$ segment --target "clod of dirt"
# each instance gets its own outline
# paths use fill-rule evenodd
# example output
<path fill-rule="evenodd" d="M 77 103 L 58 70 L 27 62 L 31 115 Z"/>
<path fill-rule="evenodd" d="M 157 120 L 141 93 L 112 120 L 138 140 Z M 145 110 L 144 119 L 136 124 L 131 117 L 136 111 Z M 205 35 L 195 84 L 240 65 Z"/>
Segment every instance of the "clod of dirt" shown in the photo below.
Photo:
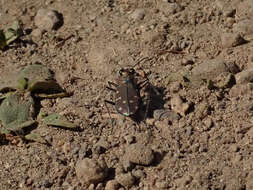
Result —
<path fill-rule="evenodd" d="M 126 149 L 125 155 L 126 159 L 127 159 L 131 162 L 136 164 L 145 165 L 149 165 L 153 162 L 154 158 L 154 154 L 152 150 L 149 146 L 146 146 L 142 144 L 137 143 L 135 144 L 129 145 Z"/>
<path fill-rule="evenodd" d="M 225 63 L 226 62 L 222 59 L 211 59 L 213 60 L 208 60 L 196 66 L 192 69 L 192 72 L 193 76 L 194 76 L 201 79 L 209 79 L 211 80 L 219 75 L 220 73 L 225 72 L 229 72 L 230 70 Z"/>
<path fill-rule="evenodd" d="M 118 183 L 127 189 L 131 188 L 135 182 L 135 178 L 133 177 L 131 173 L 127 173 L 125 174 L 121 174 L 116 176 L 116 179 Z"/>
<path fill-rule="evenodd" d="M 248 36 L 246 35 L 250 35 L 253 34 L 253 24 L 252 26 L 253 19 L 251 18 L 252 19 L 247 19 L 239 21 L 239 22 L 234 24 L 233 27 L 233 31 L 236 33 L 243 33 L 241 34 Z"/>
<path fill-rule="evenodd" d="M 229 93 L 230 96 L 232 97 L 236 97 L 243 96 L 243 95 L 251 93 L 253 90 L 253 84 L 251 83 L 247 83 L 245 84 L 237 84 L 232 87 Z"/>
<path fill-rule="evenodd" d="M 103 181 L 107 176 L 108 172 L 108 169 L 106 164 L 104 161 L 98 162 L 98 161 L 93 159 L 85 158 L 85 159 L 78 161 L 75 168 L 76 172 L 76 174 L 81 183 L 88 185 L 92 184 L 96 184 Z"/>
<path fill-rule="evenodd" d="M 42 37 L 43 31 L 41 29 L 37 28 L 38 29 L 33 30 L 31 34 L 34 41 L 40 40 Z"/>
<path fill-rule="evenodd" d="M 132 162 L 131 163 L 128 159 L 124 159 L 122 162 L 122 167 L 123 165 L 124 171 L 126 171 L 127 172 L 132 170 L 134 166 Z"/>
<path fill-rule="evenodd" d="M 145 177 L 145 175 L 144 171 L 140 170 L 142 169 L 136 169 L 138 170 L 134 170 L 133 169 L 132 174 L 136 179 L 139 179 Z"/>
<path fill-rule="evenodd" d="M 167 119 L 167 120 L 172 122 L 173 121 L 178 120 L 180 118 L 178 114 L 173 111 L 166 109 L 158 109 L 154 111 L 153 116 L 154 114 L 154 119 L 156 120 L 160 120 Z"/>
<path fill-rule="evenodd" d="M 252 181 L 253 177 L 253 172 L 251 171 L 248 175 L 246 179 L 247 179 L 246 182 L 246 189 L 253 189 L 253 179 Z"/>
<path fill-rule="evenodd" d="M 253 1 L 251 0 L 246 0 L 242 1 L 234 1 L 237 2 L 236 7 L 236 15 L 241 18 L 252 18 L 253 14 Z"/>
<path fill-rule="evenodd" d="M 118 190 L 120 186 L 120 184 L 115 180 L 111 180 L 107 182 L 105 188 L 105 190 Z"/>
<path fill-rule="evenodd" d="M 221 36 L 221 41 L 222 47 L 226 48 L 233 47 L 244 44 L 246 41 L 240 34 L 228 33 L 223 33 Z"/>
<path fill-rule="evenodd" d="M 235 76 L 236 80 L 236 83 L 239 84 L 253 82 L 253 69 L 247 69 L 249 70 L 245 70 L 236 74 Z"/>
<path fill-rule="evenodd" d="M 142 20 L 145 16 L 145 10 L 143 9 L 137 9 L 129 15 L 129 18 L 135 21 L 140 20 Z"/>
<path fill-rule="evenodd" d="M 200 119 L 201 120 L 206 117 L 206 116 L 210 114 L 210 107 L 207 102 L 202 102 L 196 106 L 196 117 Z"/>
<path fill-rule="evenodd" d="M 172 110 L 174 110 L 177 114 L 178 112 L 181 116 L 185 116 L 190 106 L 188 103 L 184 103 L 182 99 L 179 95 L 174 95 L 171 100 L 171 106 Z"/>
<path fill-rule="evenodd" d="M 61 24 L 62 23 L 62 19 L 60 18 L 60 14 L 55 10 L 43 9 L 39 9 L 34 19 L 35 25 L 40 29 L 43 31 L 45 30 L 46 31 L 56 30 Z"/>
<path fill-rule="evenodd" d="M 222 73 L 214 79 L 215 86 L 219 88 L 225 89 L 226 88 L 231 88 L 236 82 L 235 76 L 232 74 L 228 72 L 224 72 Z"/>
<path fill-rule="evenodd" d="M 131 135 L 126 135 L 128 136 L 124 136 L 124 138 L 127 144 L 131 144 L 135 142 L 135 136 Z"/>
<path fill-rule="evenodd" d="M 183 9 L 182 5 L 181 7 L 179 3 L 168 3 L 168 1 L 162 1 L 160 2 L 159 3 L 159 8 L 167 17 L 171 15 L 179 12 L 183 10 Z"/>
<path fill-rule="evenodd" d="M 167 181 L 157 181 L 155 184 L 155 186 L 159 189 L 168 189 L 169 185 L 169 182 Z"/>

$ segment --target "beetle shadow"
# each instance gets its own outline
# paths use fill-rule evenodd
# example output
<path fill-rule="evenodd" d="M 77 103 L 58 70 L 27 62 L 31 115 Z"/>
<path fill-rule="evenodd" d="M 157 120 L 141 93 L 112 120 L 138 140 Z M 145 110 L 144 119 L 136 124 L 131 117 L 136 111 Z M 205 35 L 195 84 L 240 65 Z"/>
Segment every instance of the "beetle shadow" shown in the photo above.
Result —
<path fill-rule="evenodd" d="M 164 97 L 165 88 L 163 87 L 158 87 L 152 86 L 151 90 L 150 91 L 150 100 L 149 104 L 148 115 L 146 116 L 151 117 L 153 117 L 153 114 L 155 110 L 164 108 L 165 100 L 163 99 Z"/>
<path fill-rule="evenodd" d="M 146 118 L 153 118 L 153 114 L 155 110 L 164 108 L 165 101 L 163 100 L 165 88 L 161 87 L 159 87 L 151 86 L 149 90 L 149 97 L 142 98 L 141 102 L 140 103 L 140 107 L 136 114 L 135 113 L 132 117 L 131 115 L 131 119 L 137 123 L 139 123 L 146 120 Z"/>

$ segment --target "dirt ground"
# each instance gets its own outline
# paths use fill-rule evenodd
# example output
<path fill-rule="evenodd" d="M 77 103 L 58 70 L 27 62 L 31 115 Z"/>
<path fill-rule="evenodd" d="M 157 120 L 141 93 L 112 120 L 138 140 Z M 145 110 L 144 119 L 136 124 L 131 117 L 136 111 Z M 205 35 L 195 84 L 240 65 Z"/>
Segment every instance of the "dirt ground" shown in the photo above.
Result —
<path fill-rule="evenodd" d="M 81 128 L 77 132 L 54 127 L 39 126 L 36 130 L 50 142 L 50 146 L 33 142 L 26 142 L 16 145 L 0 145 L 0 190 L 30 189 L 43 190 L 113 189 L 150 190 L 162 189 L 183 190 L 253 190 L 253 184 L 253 107 L 252 92 L 253 42 L 253 0 L 145 0 L 141 1 L 131 0 L 43 0 L 39 1 L 25 0 L 1 0 L 0 5 L 0 28 L 4 28 L 16 19 L 22 21 L 25 31 L 24 39 L 32 43 L 13 43 L 4 51 L 0 51 L 0 74 L 14 68 L 20 69 L 27 65 L 38 63 L 45 65 L 53 71 L 59 84 L 68 91 L 74 91 L 73 96 L 65 98 L 47 99 L 41 101 L 42 108 L 46 111 L 60 113 Z M 150 58 L 136 66 L 136 70 L 146 72 L 150 82 L 154 88 L 151 93 L 149 117 L 139 124 L 116 113 L 112 105 L 108 105 L 113 119 L 108 118 L 108 113 L 103 100 L 113 100 L 114 94 L 106 88 L 107 81 L 118 82 L 117 78 L 120 68 L 133 67 L 137 61 L 145 57 Z M 108 176 L 97 182 L 83 183 L 83 179 L 76 176 L 77 162 L 86 158 L 104 160 L 109 170 Z M 57 10 L 63 16 L 63 24 L 59 29 L 48 31 L 39 36 L 32 32 L 37 28 L 34 22 L 34 18 L 40 8 Z M 133 161 L 139 154 L 141 161 Z M 165 114 L 159 116 L 162 109 Z"/>

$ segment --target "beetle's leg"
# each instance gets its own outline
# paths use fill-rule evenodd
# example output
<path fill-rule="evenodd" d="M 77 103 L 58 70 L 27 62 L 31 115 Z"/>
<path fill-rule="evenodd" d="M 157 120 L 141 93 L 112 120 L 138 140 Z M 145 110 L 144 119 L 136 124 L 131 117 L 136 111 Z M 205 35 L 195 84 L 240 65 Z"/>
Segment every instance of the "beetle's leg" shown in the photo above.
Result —
<path fill-rule="evenodd" d="M 117 84 L 110 81 L 108 81 L 108 85 L 111 89 L 113 87 L 117 88 L 119 86 Z"/>
<path fill-rule="evenodd" d="M 108 86 L 106 86 L 106 88 L 114 92 L 115 92 L 118 90 L 114 89 L 118 87 L 118 85 L 110 81 L 108 81 Z M 114 86 L 115 88 L 113 88 Z"/>
<path fill-rule="evenodd" d="M 112 133 L 113 127 L 113 119 L 112 119 L 110 111 L 107 105 L 108 104 L 115 105 L 115 103 L 111 101 L 107 100 L 104 100 L 104 104 L 106 108 L 110 118 L 112 127 L 111 131 Z"/>

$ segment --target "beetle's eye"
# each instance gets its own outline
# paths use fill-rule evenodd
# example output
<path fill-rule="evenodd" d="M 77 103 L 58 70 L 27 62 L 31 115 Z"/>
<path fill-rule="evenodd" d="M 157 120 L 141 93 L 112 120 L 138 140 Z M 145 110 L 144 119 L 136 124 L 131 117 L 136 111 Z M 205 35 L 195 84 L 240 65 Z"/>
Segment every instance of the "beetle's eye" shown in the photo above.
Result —
<path fill-rule="evenodd" d="M 120 76 L 122 76 L 124 70 L 122 69 L 120 69 L 119 72 Z"/>
<path fill-rule="evenodd" d="M 130 70 L 131 75 L 132 74 L 136 72 L 135 71 L 132 67 Z"/>

